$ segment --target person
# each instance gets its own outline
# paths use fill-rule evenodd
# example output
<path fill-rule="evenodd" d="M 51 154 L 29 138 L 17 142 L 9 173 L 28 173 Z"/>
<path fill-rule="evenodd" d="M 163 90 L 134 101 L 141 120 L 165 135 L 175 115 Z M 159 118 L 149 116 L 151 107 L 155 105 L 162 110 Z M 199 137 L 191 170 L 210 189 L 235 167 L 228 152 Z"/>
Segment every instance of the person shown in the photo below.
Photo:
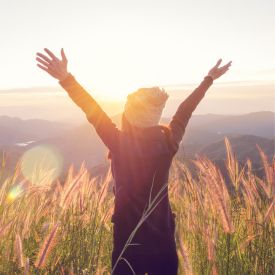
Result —
<path fill-rule="evenodd" d="M 119 130 L 92 96 L 77 82 L 75 78 L 67 69 L 67 59 L 63 49 L 61 49 L 61 59 L 57 58 L 50 50 L 44 49 L 47 54 L 37 53 L 36 59 L 40 68 L 58 80 L 60 85 L 65 89 L 71 98 L 85 113 L 88 121 L 93 125 L 98 135 L 109 150 L 109 158 L 111 162 L 111 169 L 114 180 L 114 191 L 115 199 L 114 212 L 112 217 L 113 229 L 112 274 L 120 275 L 135 274 L 164 275 L 172 275 L 177 274 L 178 266 L 178 258 L 176 250 L 175 231 L 175 215 L 171 209 L 168 194 L 168 176 L 172 160 L 178 149 L 190 117 L 212 83 L 229 69 L 231 62 L 220 67 L 222 60 L 220 59 L 204 78 L 200 84 L 179 106 L 175 114 L 167 126 L 159 124 L 162 112 L 169 95 L 160 87 L 142 88 L 128 95 L 122 116 L 122 126 Z"/>

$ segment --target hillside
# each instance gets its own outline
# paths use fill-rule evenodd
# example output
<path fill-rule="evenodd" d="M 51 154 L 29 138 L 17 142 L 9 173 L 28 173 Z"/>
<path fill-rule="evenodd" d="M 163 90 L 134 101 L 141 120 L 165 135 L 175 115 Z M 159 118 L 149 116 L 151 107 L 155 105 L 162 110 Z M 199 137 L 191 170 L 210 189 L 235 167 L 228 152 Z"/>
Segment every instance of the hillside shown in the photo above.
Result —
<path fill-rule="evenodd" d="M 256 164 L 261 164 L 261 159 L 256 145 L 260 146 L 260 148 L 264 151 L 267 156 L 268 160 L 271 161 L 275 153 L 275 138 L 273 140 L 257 136 L 249 135 L 239 135 L 241 136 L 229 138 L 232 149 L 236 156 L 238 160 L 244 162 L 248 157 L 251 161 Z M 222 160 L 226 159 L 226 149 L 223 140 L 220 140 L 204 147 L 204 148 L 197 153 L 200 155 L 205 155 L 212 160 Z"/>
<path fill-rule="evenodd" d="M 196 115 L 192 116 L 186 130 L 185 141 L 190 144 L 193 140 L 193 131 L 209 132 L 214 133 L 218 135 L 229 135 L 233 134 L 250 135 L 260 136 L 268 138 L 275 138 L 275 112 L 264 111 L 262 112 L 257 112 L 240 115 L 217 115 L 213 114 L 201 115 Z M 198 138 L 201 136 L 197 134 Z"/>
<path fill-rule="evenodd" d="M 70 124 L 64 123 L 56 122 L 39 119 L 33 119 L 23 120 L 17 117 L 0 116 L 0 133 L 1 131 L 0 140 L 0 145 L 11 145 L 15 143 L 21 143 L 26 142 L 32 140 L 37 140 L 45 138 L 49 138 L 63 133 L 70 128 Z"/>
<path fill-rule="evenodd" d="M 76 168 L 80 168 L 79 167 L 84 160 L 88 167 L 92 167 L 105 162 L 107 153 L 107 149 L 103 143 L 97 135 L 96 131 L 89 123 L 85 124 L 70 130 L 68 130 L 63 134 L 51 138 L 43 139 L 33 143 L 26 146 L 26 150 L 38 145 L 50 144 L 56 147 L 59 151 L 63 157 L 64 163 L 64 169 L 67 169 L 72 162 Z"/>
<path fill-rule="evenodd" d="M 227 137 L 231 140 L 234 151 L 238 152 L 238 157 L 241 161 L 248 157 L 252 159 L 255 164 L 259 163 L 259 159 L 255 145 L 259 144 L 266 152 L 270 158 L 274 152 L 273 148 L 274 140 L 274 126 L 275 114 L 271 112 L 258 112 L 242 115 L 218 115 L 214 114 L 200 115 L 194 115 L 190 120 L 178 153 L 179 157 L 190 158 L 195 158 L 196 154 L 205 154 L 210 158 L 214 160 L 224 159 L 225 155 L 224 146 L 224 138 Z M 99 138 L 93 126 L 87 122 L 77 127 L 69 124 L 51 121 L 37 120 L 21 120 L 21 119 L 2 116 L 0 119 L 0 127 L 1 131 L 0 142 L 0 152 L 4 151 L 9 155 L 8 166 L 13 167 L 22 154 L 29 149 L 37 145 L 50 144 L 57 148 L 63 157 L 65 171 L 72 163 L 78 168 L 84 160 L 88 168 L 103 164 L 106 162 L 107 149 Z M 112 117 L 113 122 L 120 126 L 121 114 Z M 20 147 L 18 143 L 25 143 L 31 140 L 35 142 Z M 161 123 L 166 124 L 170 121 L 170 118 L 163 118 Z"/>

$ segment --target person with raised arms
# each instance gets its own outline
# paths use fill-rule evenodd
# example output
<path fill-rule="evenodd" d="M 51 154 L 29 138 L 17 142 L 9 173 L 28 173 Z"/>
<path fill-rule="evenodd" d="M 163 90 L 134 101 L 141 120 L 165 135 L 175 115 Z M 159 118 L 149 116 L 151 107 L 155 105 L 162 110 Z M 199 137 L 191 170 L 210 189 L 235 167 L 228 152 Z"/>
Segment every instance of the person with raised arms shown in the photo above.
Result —
<path fill-rule="evenodd" d="M 142 88 L 128 95 L 122 116 L 122 126 L 119 130 L 92 96 L 79 84 L 75 78 L 67 69 L 67 59 L 63 49 L 61 49 L 61 60 L 48 49 L 44 49 L 46 53 L 37 53 L 36 59 L 40 68 L 58 80 L 60 85 L 65 89 L 73 101 L 81 108 L 103 142 L 109 150 L 109 156 L 114 183 L 115 204 L 112 219 L 114 225 L 113 230 L 112 274 L 117 275 L 139 274 L 160 275 L 176 275 L 178 268 L 178 259 L 175 238 L 175 215 L 171 209 L 168 194 L 168 179 L 170 166 L 185 132 L 186 127 L 193 112 L 215 79 L 223 75 L 231 67 L 231 62 L 221 67 L 221 58 L 208 73 L 197 88 L 180 104 L 168 125 L 160 125 L 159 122 L 168 97 L 166 91 L 158 87 Z"/>

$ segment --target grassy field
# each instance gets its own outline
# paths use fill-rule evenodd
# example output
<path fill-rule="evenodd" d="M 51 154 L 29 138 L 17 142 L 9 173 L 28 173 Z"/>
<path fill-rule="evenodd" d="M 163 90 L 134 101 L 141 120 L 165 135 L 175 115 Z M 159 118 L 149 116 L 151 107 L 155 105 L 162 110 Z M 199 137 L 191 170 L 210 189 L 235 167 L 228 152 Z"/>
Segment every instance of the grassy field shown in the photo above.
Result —
<path fill-rule="evenodd" d="M 61 184 L 57 179 L 53 183 L 46 174 L 39 183 L 33 184 L 23 179 L 20 170 L 20 162 L 13 173 L 8 177 L 1 177 L 0 188 L 0 274 L 111 274 L 110 259 L 112 248 L 112 230 L 111 217 L 113 210 L 112 178 L 110 172 L 105 176 L 93 178 L 83 165 L 79 171 L 70 168 L 65 182 Z M 275 274 L 275 266 L 274 195 L 275 161 L 268 163 L 265 154 L 258 148 L 265 172 L 265 177 L 260 179 L 252 172 L 251 163 L 248 159 L 245 166 L 241 169 L 231 150 L 229 142 L 225 139 L 227 154 L 226 166 L 233 188 L 229 192 L 220 171 L 211 161 L 204 157 L 199 158 L 193 162 L 197 168 L 196 176 L 192 176 L 187 166 L 182 162 L 174 160 L 169 179 L 169 195 L 176 217 L 176 236 L 180 263 L 179 274 Z M 5 160 L 2 160 L 1 172 L 5 171 Z"/>

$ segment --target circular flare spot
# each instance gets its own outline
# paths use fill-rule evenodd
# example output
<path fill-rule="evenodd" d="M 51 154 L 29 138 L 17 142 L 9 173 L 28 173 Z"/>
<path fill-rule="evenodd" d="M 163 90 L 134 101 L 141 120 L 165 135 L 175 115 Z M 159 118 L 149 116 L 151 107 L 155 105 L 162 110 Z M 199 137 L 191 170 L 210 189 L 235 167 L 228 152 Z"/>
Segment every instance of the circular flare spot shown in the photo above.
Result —
<path fill-rule="evenodd" d="M 7 196 L 8 201 L 12 202 L 13 201 L 19 196 L 20 196 L 21 192 L 22 194 L 24 190 L 23 187 L 19 184 L 14 186 L 10 189 L 10 190 Z"/>
<path fill-rule="evenodd" d="M 33 184 L 40 185 L 49 184 L 57 178 L 61 173 L 63 165 L 63 158 L 59 152 L 54 146 L 50 145 L 38 145 L 25 152 L 22 157 L 21 165 L 21 169 L 23 176 Z"/>

